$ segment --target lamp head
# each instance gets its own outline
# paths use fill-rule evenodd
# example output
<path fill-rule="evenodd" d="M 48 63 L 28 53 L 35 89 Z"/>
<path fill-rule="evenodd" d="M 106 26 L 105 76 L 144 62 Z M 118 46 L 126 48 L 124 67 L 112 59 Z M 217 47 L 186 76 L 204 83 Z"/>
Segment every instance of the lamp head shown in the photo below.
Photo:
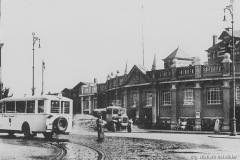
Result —
<path fill-rule="evenodd" d="M 226 18 L 225 14 L 224 17 L 223 21 L 227 21 Z"/>
<path fill-rule="evenodd" d="M 39 41 L 39 48 L 41 48 L 40 43 L 40 38 Z"/>

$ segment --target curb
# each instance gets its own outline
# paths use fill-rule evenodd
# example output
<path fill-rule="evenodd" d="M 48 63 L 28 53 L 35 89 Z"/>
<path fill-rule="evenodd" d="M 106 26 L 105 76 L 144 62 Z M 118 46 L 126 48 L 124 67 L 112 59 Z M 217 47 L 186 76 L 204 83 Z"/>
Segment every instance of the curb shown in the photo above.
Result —
<path fill-rule="evenodd" d="M 135 132 L 141 132 L 156 133 L 165 133 L 180 134 L 203 134 L 218 135 L 229 135 L 232 133 L 230 132 L 226 132 L 214 133 L 214 131 L 189 131 L 173 130 L 160 130 L 144 129 L 136 129 L 132 131 Z M 239 132 L 238 135 L 240 135 Z"/>

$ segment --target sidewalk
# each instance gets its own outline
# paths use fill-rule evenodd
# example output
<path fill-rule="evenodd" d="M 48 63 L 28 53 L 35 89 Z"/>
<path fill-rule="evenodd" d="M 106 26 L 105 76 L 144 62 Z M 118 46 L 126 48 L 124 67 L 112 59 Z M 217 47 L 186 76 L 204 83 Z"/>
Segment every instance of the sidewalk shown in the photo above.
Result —
<path fill-rule="evenodd" d="M 138 126 L 134 125 L 133 127 L 133 131 L 131 132 L 141 132 L 156 133 L 171 133 L 175 134 L 173 133 L 182 134 L 201 134 L 216 135 L 226 135 L 230 136 L 230 134 L 232 133 L 230 132 L 222 132 L 216 133 L 213 131 L 194 131 L 178 130 L 167 130 L 155 129 L 151 129 L 139 128 Z M 232 137 L 238 137 L 240 134 L 239 132 L 237 132 L 237 136 L 231 136 Z"/>

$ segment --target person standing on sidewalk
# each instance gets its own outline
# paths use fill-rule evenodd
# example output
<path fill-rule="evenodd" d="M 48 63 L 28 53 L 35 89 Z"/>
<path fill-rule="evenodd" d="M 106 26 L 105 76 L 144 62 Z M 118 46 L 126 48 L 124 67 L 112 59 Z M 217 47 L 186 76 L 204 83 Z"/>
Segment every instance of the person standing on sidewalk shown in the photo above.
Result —
<path fill-rule="evenodd" d="M 214 133 L 219 133 L 220 131 L 219 119 L 216 119 L 214 127 Z"/>

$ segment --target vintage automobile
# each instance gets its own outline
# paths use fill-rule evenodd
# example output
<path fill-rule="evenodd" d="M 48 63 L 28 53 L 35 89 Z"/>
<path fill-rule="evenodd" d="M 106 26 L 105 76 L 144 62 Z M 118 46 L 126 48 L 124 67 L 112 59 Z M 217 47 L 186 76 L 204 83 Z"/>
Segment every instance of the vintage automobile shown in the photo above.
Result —
<path fill-rule="evenodd" d="M 107 129 L 113 132 L 118 131 L 125 129 L 127 129 L 129 133 L 130 132 L 132 131 L 132 120 L 128 118 L 128 117 L 126 113 L 126 108 L 122 108 L 119 106 L 110 106 L 106 108 L 106 120 L 107 124 L 106 124 Z"/>

